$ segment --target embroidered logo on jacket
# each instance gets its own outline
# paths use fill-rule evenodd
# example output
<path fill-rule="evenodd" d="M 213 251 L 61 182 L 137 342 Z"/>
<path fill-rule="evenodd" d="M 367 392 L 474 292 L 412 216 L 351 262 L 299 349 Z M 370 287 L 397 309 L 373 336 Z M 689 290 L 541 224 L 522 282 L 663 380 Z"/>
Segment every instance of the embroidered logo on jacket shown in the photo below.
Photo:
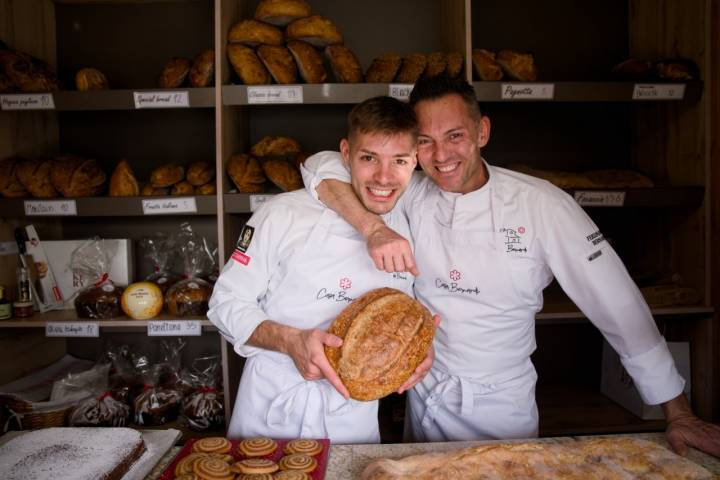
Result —
<path fill-rule="evenodd" d="M 457 281 L 461 279 L 462 277 L 461 273 L 458 271 L 454 269 L 450 271 L 450 277 L 453 281 Z"/>
<path fill-rule="evenodd" d="M 465 286 L 461 286 L 458 282 L 462 279 L 462 275 L 460 271 L 456 269 L 452 269 L 449 273 L 450 278 L 450 282 L 440 278 L 436 278 L 435 282 L 436 288 L 452 293 L 467 294 L 472 294 L 479 295 L 480 291 L 478 287 L 466 288 Z"/>
<path fill-rule="evenodd" d="M 505 238 L 504 241 L 506 248 L 506 252 L 527 253 L 527 247 L 524 245 L 522 236 L 526 231 L 525 227 L 521 226 L 516 229 L 512 228 L 501 228 L 500 232 L 504 234 Z"/>
<path fill-rule="evenodd" d="M 350 289 L 352 285 L 352 281 L 349 278 L 345 277 L 341 279 L 340 280 L 339 285 L 341 289 L 346 290 Z"/>
<path fill-rule="evenodd" d="M 348 277 L 341 277 L 338 283 L 340 289 L 336 291 L 332 291 L 324 287 L 319 290 L 316 296 L 316 300 L 327 300 L 337 302 L 343 302 L 351 303 L 355 298 L 349 296 L 348 292 L 352 287 L 352 280 Z"/>
<path fill-rule="evenodd" d="M 245 224 L 241 233 L 237 243 L 236 248 L 242 252 L 245 253 L 249 247 L 254 233 L 254 227 Z"/>
<path fill-rule="evenodd" d="M 242 252 L 238 249 L 235 249 L 231 257 L 234 260 L 243 265 L 248 265 L 251 259 L 252 258 L 248 256 Z"/>

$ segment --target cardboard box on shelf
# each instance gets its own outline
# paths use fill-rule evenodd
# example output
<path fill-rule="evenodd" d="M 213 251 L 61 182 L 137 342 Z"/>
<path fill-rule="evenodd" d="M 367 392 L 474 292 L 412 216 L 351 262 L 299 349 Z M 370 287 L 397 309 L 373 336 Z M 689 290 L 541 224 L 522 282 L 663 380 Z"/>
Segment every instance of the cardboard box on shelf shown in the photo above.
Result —
<path fill-rule="evenodd" d="M 36 288 L 39 298 L 36 298 L 36 305 L 41 312 L 53 309 L 61 308 L 64 302 L 63 297 L 54 275 L 53 270 L 49 263 L 48 257 L 38 235 L 34 225 L 27 225 L 25 228 L 27 255 L 32 257 L 38 276 L 36 282 Z"/>
<path fill-rule="evenodd" d="M 601 392 L 606 396 L 639 417 L 646 420 L 663 419 L 664 415 L 660 405 L 645 405 L 631 378 L 623 366 L 618 355 L 608 342 L 604 340 L 602 359 Z M 691 386 L 690 378 L 691 372 L 689 342 L 667 342 L 668 347 L 674 359 L 676 367 L 680 374 L 686 381 L 684 392 L 690 400 Z"/>

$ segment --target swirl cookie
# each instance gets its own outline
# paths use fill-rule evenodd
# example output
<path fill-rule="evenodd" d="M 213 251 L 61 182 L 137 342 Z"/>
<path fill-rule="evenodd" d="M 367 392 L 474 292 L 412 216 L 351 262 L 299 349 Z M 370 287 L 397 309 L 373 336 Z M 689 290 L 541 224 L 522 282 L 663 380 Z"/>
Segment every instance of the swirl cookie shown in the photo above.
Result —
<path fill-rule="evenodd" d="M 193 452 L 216 453 L 224 454 L 229 452 L 232 448 L 230 441 L 222 437 L 208 437 L 197 440 L 192 447 Z"/>
<path fill-rule="evenodd" d="M 193 472 L 199 477 L 206 480 L 234 480 L 234 474 L 231 470 L 230 465 L 219 459 L 206 456 L 206 457 L 198 459 L 193 463 Z"/>
<path fill-rule="evenodd" d="M 278 447 L 277 443 L 272 439 L 264 437 L 258 437 L 254 438 L 249 438 L 240 442 L 237 447 L 237 452 L 248 457 L 259 457 L 272 454 Z"/>
<path fill-rule="evenodd" d="M 174 476 L 175 480 L 202 480 L 198 476 L 193 473 L 187 473 L 185 474 L 178 475 Z"/>
<path fill-rule="evenodd" d="M 309 439 L 297 439 L 289 442 L 284 446 L 284 454 L 303 454 L 311 456 L 315 456 L 322 452 L 323 448 L 321 444 L 318 441 Z"/>
<path fill-rule="evenodd" d="M 277 464 L 271 460 L 260 458 L 248 458 L 236 463 L 232 466 L 232 470 L 238 473 L 245 474 L 270 474 L 276 472 L 279 468 Z"/>
<path fill-rule="evenodd" d="M 175 476 L 178 476 L 186 474 L 192 474 L 193 470 L 193 465 L 195 461 L 206 456 L 204 453 L 191 453 L 179 460 L 174 470 Z"/>
<path fill-rule="evenodd" d="M 275 474 L 274 479 L 277 480 L 311 480 L 312 477 L 306 473 L 298 470 L 284 470 Z"/>
<path fill-rule="evenodd" d="M 211 453 L 206 455 L 210 456 L 210 457 L 219 459 L 229 464 L 231 464 L 235 462 L 235 458 L 231 455 L 227 453 Z"/>
<path fill-rule="evenodd" d="M 296 470 L 307 473 L 312 472 L 317 466 L 317 461 L 312 457 L 302 454 L 293 454 L 282 457 L 278 463 L 279 468 L 282 470 Z"/>
<path fill-rule="evenodd" d="M 273 480 L 277 477 L 272 474 L 266 473 L 268 474 L 241 474 L 235 478 L 237 479 L 235 480 Z"/>

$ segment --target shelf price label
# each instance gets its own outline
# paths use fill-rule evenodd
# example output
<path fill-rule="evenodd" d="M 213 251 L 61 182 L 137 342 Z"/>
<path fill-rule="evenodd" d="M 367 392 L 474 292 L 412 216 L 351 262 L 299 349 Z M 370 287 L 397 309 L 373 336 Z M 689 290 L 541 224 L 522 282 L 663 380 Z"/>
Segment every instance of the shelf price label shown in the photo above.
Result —
<path fill-rule="evenodd" d="M 389 84 L 388 91 L 388 96 L 403 101 L 408 101 L 414 86 L 414 84 Z"/>
<path fill-rule="evenodd" d="M 624 204 L 626 192 L 622 191 L 589 191 L 579 190 L 574 192 L 574 198 L 577 203 L 582 206 L 616 207 L 622 207 Z"/>
<path fill-rule="evenodd" d="M 180 320 L 178 321 L 152 321 L 148 322 L 147 331 L 148 336 L 201 336 L 201 325 L 200 321 L 194 320 Z"/>
<path fill-rule="evenodd" d="M 3 110 L 55 110 L 54 98 L 52 93 L 42 93 L 40 94 L 14 94 L 0 95 L 0 108 Z"/>
<path fill-rule="evenodd" d="M 250 208 L 250 212 L 254 212 L 270 199 L 274 197 L 274 195 L 268 194 L 264 194 L 260 195 L 249 195 Z"/>
<path fill-rule="evenodd" d="M 99 324 L 96 322 L 50 322 L 46 324 L 46 337 L 99 337 Z"/>
<path fill-rule="evenodd" d="M 504 100 L 550 100 L 554 99 L 554 84 L 524 83 L 501 83 L 501 98 Z"/>
<path fill-rule="evenodd" d="M 684 98 L 685 88 L 685 84 L 635 84 L 632 99 L 635 100 L 681 100 Z"/>
<path fill-rule="evenodd" d="M 196 199 L 193 197 L 179 197 L 175 198 L 147 199 L 142 200 L 143 215 L 160 215 L 186 213 L 197 213 Z"/>
<path fill-rule="evenodd" d="M 25 216 L 73 216 L 77 215 L 77 208 L 75 200 L 25 200 L 24 203 Z"/>
<path fill-rule="evenodd" d="M 248 104 L 303 104 L 303 90 L 302 86 L 253 86 L 247 88 L 247 98 Z"/>
<path fill-rule="evenodd" d="M 148 91 L 144 92 L 133 92 L 135 107 L 136 109 L 151 108 L 185 108 L 190 106 L 188 91 Z"/>

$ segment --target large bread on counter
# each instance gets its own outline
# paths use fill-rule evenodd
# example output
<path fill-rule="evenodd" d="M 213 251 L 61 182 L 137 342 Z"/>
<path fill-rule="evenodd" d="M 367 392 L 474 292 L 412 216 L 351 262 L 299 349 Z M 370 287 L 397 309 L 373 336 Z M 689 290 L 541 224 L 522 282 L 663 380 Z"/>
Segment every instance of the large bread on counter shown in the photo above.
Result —
<path fill-rule="evenodd" d="M 434 328 L 431 314 L 425 307 L 401 291 L 390 288 L 379 288 L 368 292 L 355 300 L 341 312 L 330 327 L 329 332 L 343 339 L 343 345 L 339 348 L 325 346 L 326 356 L 354 399 L 366 401 L 381 398 L 397 390 L 409 377 L 427 355 L 434 335 Z"/>
<path fill-rule="evenodd" d="M 447 479 L 482 480 L 519 478 L 536 479 L 620 479 L 643 478 L 684 479 L 712 479 L 713 475 L 707 470 L 690 461 L 675 454 L 653 442 L 629 438 L 613 437 L 559 443 L 539 442 L 483 445 L 445 453 L 435 453 L 411 456 L 400 460 L 381 459 L 370 464 L 361 475 L 361 480 L 442 480 Z"/>

